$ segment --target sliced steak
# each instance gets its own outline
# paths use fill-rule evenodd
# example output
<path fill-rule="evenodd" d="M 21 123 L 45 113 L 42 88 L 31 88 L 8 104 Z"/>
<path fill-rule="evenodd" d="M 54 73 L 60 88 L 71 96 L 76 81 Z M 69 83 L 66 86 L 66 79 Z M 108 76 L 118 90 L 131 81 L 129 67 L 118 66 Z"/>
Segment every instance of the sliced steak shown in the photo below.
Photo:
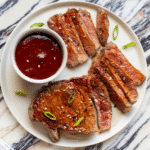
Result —
<path fill-rule="evenodd" d="M 88 72 L 90 74 L 97 74 L 99 76 L 106 86 L 110 96 L 111 101 L 116 105 L 118 109 L 119 109 L 124 113 L 129 112 L 132 107 L 132 106 L 128 101 L 124 94 L 124 93 L 120 88 L 119 86 L 118 88 L 118 85 L 114 80 L 110 74 L 111 74 L 109 70 L 105 65 L 101 63 L 101 54 L 97 54 L 94 58 L 92 62 L 92 64 Z"/>
<path fill-rule="evenodd" d="M 110 42 L 109 42 L 106 47 L 102 52 L 110 57 L 120 65 L 130 76 L 133 81 L 136 85 L 140 85 L 145 79 L 145 76 L 138 70 L 133 66 L 132 65 L 123 54 L 114 43 Z"/>
<path fill-rule="evenodd" d="M 97 51 L 96 47 L 91 38 L 90 37 L 85 25 L 81 19 L 81 18 L 77 10 L 75 9 L 68 9 L 67 13 L 71 18 L 75 26 L 81 41 L 83 45 L 84 49 L 87 53 L 90 57 L 91 56 L 94 55 Z"/>
<path fill-rule="evenodd" d="M 132 107 L 132 106 L 128 101 L 125 96 L 122 90 L 120 90 L 120 89 L 113 79 L 112 78 L 107 72 L 107 70 L 106 72 L 107 68 L 103 68 L 100 64 L 99 66 L 95 67 L 95 73 L 99 75 L 101 79 L 105 84 L 109 93 L 111 101 L 115 104 L 115 107 L 116 105 L 118 109 L 119 109 L 124 113 L 129 112 Z"/>
<path fill-rule="evenodd" d="M 90 88 L 89 83 L 88 77 L 84 76 L 79 78 L 74 78 L 70 80 L 58 81 L 54 82 L 50 82 L 48 86 L 44 87 L 38 94 L 32 103 L 29 109 L 29 113 L 31 118 L 38 121 L 48 128 L 48 129 L 52 129 L 51 136 L 50 134 L 51 139 L 56 139 L 57 132 L 54 131 L 57 129 L 62 129 L 69 132 L 74 133 L 83 132 L 81 133 L 90 134 L 95 132 L 99 132 L 99 130 L 97 126 L 96 118 L 96 114 L 92 100 L 91 86 Z M 53 114 L 56 118 L 56 120 L 52 120 L 45 116 L 43 112 L 49 112 Z M 83 117 L 83 120 L 76 126 L 74 126 L 81 117 Z M 72 101 L 69 105 L 68 100 Z M 52 136 L 54 132 L 55 136 Z"/>
<path fill-rule="evenodd" d="M 78 53 L 78 57 L 79 63 L 82 63 L 88 60 L 88 57 L 84 50 L 84 49 L 80 40 L 78 34 L 72 21 L 68 14 L 63 14 L 61 17 L 62 22 L 65 26 L 68 31 L 69 35 L 69 37 L 73 43 L 77 53 Z"/>
<path fill-rule="evenodd" d="M 106 87 L 100 79 L 98 75 L 94 74 L 89 74 L 89 79 L 91 87 L 92 87 L 93 99 L 94 102 L 97 110 L 97 117 L 98 123 L 100 130 L 100 132 L 103 132 L 109 130 L 111 127 L 111 123 L 112 113 L 111 104 L 108 92 Z"/>
<path fill-rule="evenodd" d="M 124 87 L 124 84 L 118 74 L 115 70 L 104 58 L 103 56 L 101 59 L 101 63 L 103 63 L 105 67 L 109 70 L 109 73 L 110 75 L 118 86 L 118 88 L 119 88 L 123 91 L 125 96 L 130 103 L 133 104 L 136 102 L 137 102 L 137 101 L 131 93 L 125 85 Z"/>
<path fill-rule="evenodd" d="M 103 57 L 104 57 L 106 61 L 108 61 L 110 65 L 114 67 L 116 73 L 118 73 L 118 74 L 122 80 L 124 84 L 124 86 L 126 86 L 135 98 L 136 96 L 137 98 L 138 94 L 136 86 L 130 76 L 129 74 L 128 76 L 128 73 L 115 61 L 110 57 L 107 55 L 103 55 Z"/>
<path fill-rule="evenodd" d="M 96 28 L 98 37 L 100 42 L 102 46 L 105 46 L 106 45 L 109 34 L 109 22 L 107 14 L 104 10 L 105 9 L 100 8 L 99 7 L 97 11 L 96 22 Z"/>
<path fill-rule="evenodd" d="M 78 55 L 78 53 L 77 53 L 74 45 L 70 38 L 68 38 L 69 34 L 65 26 L 64 24 L 63 26 L 61 19 L 60 20 L 60 15 L 55 15 L 50 18 L 49 19 L 47 23 L 50 29 L 54 30 L 56 32 L 61 36 L 67 46 L 68 53 L 67 64 L 68 66 L 73 67 L 79 64 Z"/>
<path fill-rule="evenodd" d="M 98 49 L 100 46 L 100 42 L 99 42 L 97 34 L 92 20 L 91 17 L 90 13 L 86 10 L 84 10 L 80 8 L 79 7 L 79 12 L 78 10 L 81 19 L 83 23 L 84 23 L 89 36 L 92 40 L 94 44 L 96 49 Z"/>

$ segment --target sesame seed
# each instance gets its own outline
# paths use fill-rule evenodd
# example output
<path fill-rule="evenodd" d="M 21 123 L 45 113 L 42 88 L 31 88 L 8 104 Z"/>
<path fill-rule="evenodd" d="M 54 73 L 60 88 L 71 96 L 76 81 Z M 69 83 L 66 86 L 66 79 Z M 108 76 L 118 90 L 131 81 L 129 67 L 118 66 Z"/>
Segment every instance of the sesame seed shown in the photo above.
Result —
<path fill-rule="evenodd" d="M 126 77 L 123 77 L 123 80 L 126 80 Z"/>

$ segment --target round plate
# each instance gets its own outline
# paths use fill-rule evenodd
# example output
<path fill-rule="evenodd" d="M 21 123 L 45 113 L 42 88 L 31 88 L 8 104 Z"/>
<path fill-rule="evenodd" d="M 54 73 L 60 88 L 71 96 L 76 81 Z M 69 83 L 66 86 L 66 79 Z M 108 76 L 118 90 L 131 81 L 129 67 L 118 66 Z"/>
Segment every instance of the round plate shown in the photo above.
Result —
<path fill-rule="evenodd" d="M 56 3 L 42 8 L 29 15 L 20 22 L 11 35 L 8 40 L 5 46 L 2 57 L 1 68 L 1 84 L 4 97 L 7 104 L 10 110 L 14 116 L 23 127 L 29 132 L 33 135 L 42 140 L 49 143 L 52 143 L 48 136 L 46 131 L 44 127 L 40 123 L 36 122 L 31 122 L 28 115 L 28 108 L 31 102 L 35 97 L 38 89 L 43 85 L 39 84 L 34 84 L 26 82 L 17 75 L 12 66 L 10 58 L 10 53 L 13 42 L 18 35 L 22 32 L 30 27 L 34 23 L 41 22 L 45 23 L 44 27 L 48 29 L 47 21 L 52 15 L 60 13 L 65 13 L 68 8 L 79 8 L 85 9 L 90 12 L 93 20 L 94 24 L 96 24 L 96 15 L 98 6 L 93 4 L 81 2 L 64 2 L 60 3 Z M 73 135 L 66 132 L 61 133 L 61 137 L 59 142 L 53 144 L 61 146 L 70 147 L 79 147 L 86 146 L 98 143 L 103 141 L 111 137 L 123 129 L 132 119 L 135 115 L 143 100 L 146 88 L 146 79 L 143 84 L 137 88 L 139 94 L 137 98 L 137 103 L 133 105 L 132 109 L 129 113 L 123 114 L 112 104 L 112 126 L 110 130 L 101 134 L 97 133 L 90 135 L 79 134 Z M 110 35 L 108 41 L 112 41 L 117 45 L 131 63 L 134 66 L 138 69 L 145 75 L 147 75 L 147 71 L 146 62 L 144 57 L 143 50 L 136 36 L 128 26 L 128 25 L 115 15 L 109 11 L 105 9 L 108 14 L 109 20 L 110 21 L 109 34 Z M 59 77 L 55 80 L 67 79 L 84 75 L 86 75 L 89 68 L 91 64 L 91 58 L 87 62 L 74 68 L 70 69 L 66 67 Z M 118 23 L 119 29 L 119 34 L 117 40 L 113 41 L 112 36 L 112 32 L 114 28 Z M 132 41 L 134 41 L 137 43 L 135 47 L 132 47 L 125 50 L 122 49 L 122 46 Z M 27 97 L 21 97 L 13 92 L 17 89 L 23 91 L 27 92 Z"/>

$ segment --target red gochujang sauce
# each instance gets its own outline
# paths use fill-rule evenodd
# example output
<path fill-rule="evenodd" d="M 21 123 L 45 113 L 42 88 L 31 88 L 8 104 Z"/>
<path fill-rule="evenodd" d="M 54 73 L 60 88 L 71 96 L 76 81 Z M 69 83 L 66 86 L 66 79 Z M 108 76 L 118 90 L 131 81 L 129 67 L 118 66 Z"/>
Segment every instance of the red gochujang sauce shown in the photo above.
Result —
<path fill-rule="evenodd" d="M 18 67 L 22 73 L 31 78 L 36 79 L 44 79 L 49 77 L 56 73 L 57 71 L 60 67 L 62 63 L 63 54 L 59 45 L 57 41 L 51 36 L 47 34 L 41 33 L 33 33 L 35 34 L 31 34 L 22 39 L 17 46 L 15 54 L 15 59 Z"/>

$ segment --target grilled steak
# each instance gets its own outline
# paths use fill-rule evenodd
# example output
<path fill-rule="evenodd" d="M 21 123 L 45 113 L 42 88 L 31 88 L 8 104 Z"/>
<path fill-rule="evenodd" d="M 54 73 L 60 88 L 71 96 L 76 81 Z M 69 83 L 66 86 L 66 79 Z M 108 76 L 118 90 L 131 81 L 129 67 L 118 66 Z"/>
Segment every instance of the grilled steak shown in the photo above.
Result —
<path fill-rule="evenodd" d="M 69 37 L 68 39 L 69 33 L 66 28 L 64 24 L 62 24 L 62 22 L 60 18 L 60 15 L 55 15 L 50 18 L 49 19 L 47 23 L 48 23 L 49 28 L 53 30 L 59 34 L 62 38 L 67 46 L 68 53 L 67 64 L 68 66 L 73 67 L 79 64 L 78 55 L 78 53 L 77 53 L 74 45 L 71 39 Z"/>
<path fill-rule="evenodd" d="M 132 94 L 135 98 L 136 97 L 138 96 L 138 92 L 137 91 L 136 86 L 130 76 L 129 74 L 128 76 L 128 74 L 120 65 L 107 55 L 103 55 L 103 56 L 108 63 L 113 67 L 114 67 L 116 73 L 118 73 L 118 74 L 122 80 L 124 84 Z"/>
<path fill-rule="evenodd" d="M 115 82 L 118 86 L 124 93 L 125 96 L 130 103 L 133 104 L 136 102 L 137 102 L 137 101 L 131 93 L 125 85 L 124 87 L 124 84 L 119 76 L 117 72 L 115 72 L 115 70 L 103 57 L 101 60 L 101 64 L 102 62 L 107 69 L 108 67 L 109 73 L 114 80 Z"/>
<path fill-rule="evenodd" d="M 67 13 L 71 18 L 75 26 L 81 41 L 83 45 L 84 49 L 87 53 L 90 56 L 94 55 L 97 51 L 96 47 L 87 30 L 85 25 L 81 19 L 80 15 L 76 9 L 68 9 Z"/>
<path fill-rule="evenodd" d="M 104 10 L 105 9 L 100 8 L 99 7 L 97 11 L 96 22 L 96 28 L 98 37 L 100 42 L 102 46 L 105 46 L 106 45 L 109 34 L 109 22 L 107 14 Z"/>
<path fill-rule="evenodd" d="M 83 22 L 84 23 L 89 36 L 92 40 L 95 45 L 95 47 L 97 50 L 100 46 L 100 42 L 99 42 L 97 34 L 92 20 L 91 17 L 90 13 L 86 10 L 81 10 L 83 9 L 79 8 L 79 11 L 78 11 L 80 15 L 80 17 Z"/>
<path fill-rule="evenodd" d="M 98 75 L 94 74 L 89 74 L 89 79 L 91 87 L 92 87 L 93 99 L 94 102 L 97 110 L 97 115 L 98 125 L 100 129 L 100 132 L 103 132 L 109 130 L 111 127 L 111 122 L 112 114 L 111 103 L 109 97 L 108 91 L 107 91 L 106 87 L 100 79 Z"/>
<path fill-rule="evenodd" d="M 115 107 L 116 105 L 118 109 L 119 109 L 124 113 L 129 112 L 132 107 L 132 106 L 128 101 L 125 96 L 122 90 L 121 91 L 119 87 L 118 89 L 118 86 L 114 81 L 110 75 L 106 72 L 104 72 L 108 69 L 101 67 L 103 66 L 97 66 L 95 69 L 96 73 L 99 74 L 101 79 L 105 84 L 109 93 L 111 101 L 115 104 Z"/>
<path fill-rule="evenodd" d="M 84 50 L 84 49 L 78 35 L 74 25 L 71 19 L 68 14 L 63 14 L 61 17 L 62 22 L 65 26 L 68 31 L 71 42 L 72 40 L 75 47 L 76 51 L 78 54 L 78 59 L 80 64 L 88 60 L 88 57 Z"/>
<path fill-rule="evenodd" d="M 30 118 L 38 121 L 48 128 L 52 140 L 55 141 L 59 139 L 57 135 L 59 135 L 56 129 L 62 129 L 69 132 L 76 133 L 81 132 L 87 134 L 93 133 L 95 132 L 99 132 L 99 130 L 97 126 L 95 109 L 92 101 L 92 97 L 91 88 L 89 85 L 89 81 L 87 77 L 83 76 L 78 78 L 73 78 L 69 80 L 50 82 L 48 86 L 44 87 L 43 88 L 38 94 L 32 103 L 29 109 L 29 112 Z M 52 120 L 45 116 L 43 112 L 49 112 L 53 114 L 56 118 L 56 120 Z M 74 126 L 77 122 L 83 116 L 83 120 L 76 126 Z M 72 101 L 70 104 L 68 102 Z"/>
<path fill-rule="evenodd" d="M 114 43 L 110 42 L 109 42 L 106 47 L 107 48 L 103 49 L 103 53 L 109 56 L 110 57 L 120 65 L 130 76 L 133 81 L 136 85 L 140 85 L 145 79 L 145 77 L 141 72 L 131 65 L 131 64 L 126 58 L 123 54 Z"/>
<path fill-rule="evenodd" d="M 110 96 L 111 101 L 116 105 L 118 109 L 119 109 L 124 113 L 129 112 L 132 107 L 132 106 L 125 96 L 123 91 L 120 87 L 120 86 L 116 80 L 114 80 L 110 71 L 109 68 L 107 68 L 105 64 L 104 64 L 100 61 L 101 59 L 100 54 L 97 54 L 95 58 L 94 58 L 91 66 L 89 70 L 89 74 L 93 73 L 98 75 L 104 83 L 106 86 Z"/>

